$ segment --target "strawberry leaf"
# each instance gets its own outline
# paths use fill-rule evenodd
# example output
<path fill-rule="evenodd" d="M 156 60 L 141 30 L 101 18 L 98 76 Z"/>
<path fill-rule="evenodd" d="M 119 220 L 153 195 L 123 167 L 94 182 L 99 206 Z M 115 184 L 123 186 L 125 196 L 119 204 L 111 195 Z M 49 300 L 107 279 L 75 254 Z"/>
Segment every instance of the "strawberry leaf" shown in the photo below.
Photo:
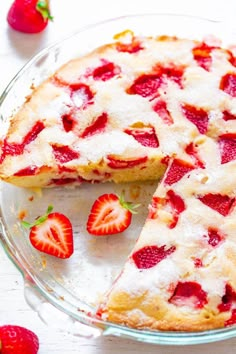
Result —
<path fill-rule="evenodd" d="M 29 222 L 23 220 L 22 219 L 21 224 L 24 228 L 31 228 L 31 224 Z"/>
<path fill-rule="evenodd" d="M 45 214 L 39 217 L 32 223 L 30 223 L 26 221 L 22 220 L 21 223 L 21 224 L 23 227 L 31 229 L 33 227 L 41 224 L 47 220 L 48 216 L 52 211 L 53 210 L 53 206 L 51 205 L 49 205 Z"/>
<path fill-rule="evenodd" d="M 36 8 L 41 15 L 43 16 L 44 20 L 47 20 L 48 19 L 52 21 L 53 19 L 53 15 L 52 17 L 50 11 L 49 7 L 48 2 L 49 1 L 41 0 L 37 2 L 36 7 Z"/>
<path fill-rule="evenodd" d="M 119 196 L 119 201 L 122 207 L 126 209 L 132 213 L 133 214 L 137 214 L 138 212 L 138 211 L 134 209 L 138 209 L 136 208 L 140 207 L 141 204 L 134 204 L 131 202 L 126 202 L 125 199 L 124 193 L 123 191 L 120 197 Z"/>

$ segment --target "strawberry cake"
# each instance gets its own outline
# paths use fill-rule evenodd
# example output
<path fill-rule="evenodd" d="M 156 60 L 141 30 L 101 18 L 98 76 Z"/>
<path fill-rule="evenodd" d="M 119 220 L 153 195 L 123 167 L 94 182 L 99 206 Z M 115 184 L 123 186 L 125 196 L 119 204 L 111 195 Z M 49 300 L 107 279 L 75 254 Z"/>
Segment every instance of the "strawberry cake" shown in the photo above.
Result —
<path fill-rule="evenodd" d="M 71 60 L 37 88 L 16 115 L 11 118 L 9 130 L 1 142 L 0 153 L 0 178 L 4 181 L 23 187 L 51 187 L 61 185 L 78 185 L 84 182 L 123 182 L 147 180 L 161 180 L 150 204 L 146 223 L 121 273 L 99 308 L 98 315 L 106 320 L 140 329 L 144 328 L 173 331 L 198 331 L 233 325 L 236 321 L 236 241 L 235 237 L 236 197 L 236 67 L 236 58 L 233 52 L 214 41 L 198 41 L 166 36 L 153 37 L 136 37 L 130 30 L 116 36 L 116 42 L 104 46 L 81 58 Z"/>

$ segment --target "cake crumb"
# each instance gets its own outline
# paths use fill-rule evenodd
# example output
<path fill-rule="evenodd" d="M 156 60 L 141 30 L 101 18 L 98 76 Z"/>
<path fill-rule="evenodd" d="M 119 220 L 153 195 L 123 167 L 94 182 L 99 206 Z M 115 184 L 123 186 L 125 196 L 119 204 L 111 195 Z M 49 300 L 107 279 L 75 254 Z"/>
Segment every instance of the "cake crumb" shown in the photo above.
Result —
<path fill-rule="evenodd" d="M 21 210 L 20 210 L 18 214 L 18 218 L 19 220 L 23 220 L 28 214 L 27 210 L 23 209 Z"/>
<path fill-rule="evenodd" d="M 136 199 L 140 197 L 141 188 L 140 185 L 131 185 L 130 188 L 130 197 L 135 200 Z"/>

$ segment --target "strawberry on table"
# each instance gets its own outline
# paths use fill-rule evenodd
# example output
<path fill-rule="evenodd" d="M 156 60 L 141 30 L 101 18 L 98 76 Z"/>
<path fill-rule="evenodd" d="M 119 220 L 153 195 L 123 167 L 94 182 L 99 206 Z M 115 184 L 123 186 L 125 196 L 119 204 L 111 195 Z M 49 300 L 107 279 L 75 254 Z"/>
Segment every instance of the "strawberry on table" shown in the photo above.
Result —
<path fill-rule="evenodd" d="M 90 234 L 99 236 L 103 236 L 120 233 L 127 229 L 131 222 L 133 213 L 137 213 L 135 209 L 140 205 L 135 205 L 130 202 L 126 202 L 123 195 L 119 196 L 112 194 L 104 194 L 99 197 L 94 203 L 92 207 L 88 218 L 87 225 L 87 230 Z"/>
<path fill-rule="evenodd" d="M 37 33 L 43 31 L 47 25 L 49 20 L 53 19 L 50 13 L 49 4 L 49 0 L 15 0 L 10 8 L 7 16 L 7 20 L 10 26 L 14 29 L 21 32 L 30 33 Z"/>
<path fill-rule="evenodd" d="M 12 325 L 5 325 L 0 327 L 0 354 L 37 354 L 39 347 L 39 341 L 37 335 L 28 329 L 20 326 Z"/>
<path fill-rule="evenodd" d="M 65 259 L 70 257 L 73 253 L 73 235 L 72 226 L 70 220 L 63 214 L 56 212 L 52 212 L 53 207 L 49 206 L 47 210 L 46 214 L 36 219 L 34 223 L 31 224 L 25 221 L 21 222 L 24 227 L 30 228 L 30 232 L 29 236 L 31 244 L 38 250 L 40 251 L 56 257 Z"/>

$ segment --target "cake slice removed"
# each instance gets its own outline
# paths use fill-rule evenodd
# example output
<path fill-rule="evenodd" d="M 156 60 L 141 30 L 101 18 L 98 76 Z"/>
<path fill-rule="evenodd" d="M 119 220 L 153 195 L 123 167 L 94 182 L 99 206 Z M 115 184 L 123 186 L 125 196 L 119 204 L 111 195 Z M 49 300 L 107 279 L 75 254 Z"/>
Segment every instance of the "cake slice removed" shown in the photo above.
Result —
<path fill-rule="evenodd" d="M 105 301 L 98 312 L 102 319 L 140 329 L 148 328 L 169 331 L 198 331 L 228 326 L 236 323 L 236 181 L 235 176 L 236 162 L 232 161 L 213 168 L 201 168 L 185 171 L 179 179 L 172 176 L 173 168 L 168 169 L 151 202 L 147 219 L 140 236 L 121 273 L 114 284 Z"/>

